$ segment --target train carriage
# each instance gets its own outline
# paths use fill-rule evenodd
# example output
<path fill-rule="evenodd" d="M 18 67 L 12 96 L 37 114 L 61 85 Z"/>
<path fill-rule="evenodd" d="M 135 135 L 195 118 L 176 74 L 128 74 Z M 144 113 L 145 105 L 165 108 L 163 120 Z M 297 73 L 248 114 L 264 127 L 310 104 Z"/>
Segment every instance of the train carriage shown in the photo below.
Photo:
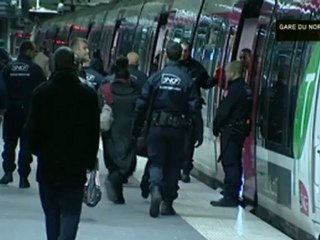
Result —
<path fill-rule="evenodd" d="M 179 41 L 185 38 L 193 43 L 192 55 L 204 65 L 210 75 L 214 75 L 217 68 L 225 66 L 227 62 L 237 59 L 239 51 L 243 48 L 252 48 L 252 62 L 246 79 L 253 90 L 254 98 L 253 124 L 251 133 L 246 141 L 243 155 L 244 175 L 243 196 L 252 203 L 256 214 L 296 239 L 319 239 L 320 229 L 320 111 L 319 78 L 320 44 L 316 42 L 277 42 L 276 37 L 276 21 L 280 19 L 314 20 L 319 19 L 319 1 L 261 0 L 240 1 L 232 0 L 156 0 L 126 0 L 84 9 L 80 12 L 53 18 L 42 24 L 36 32 L 36 43 L 45 45 L 52 53 L 59 45 L 68 44 L 73 37 L 78 36 L 88 38 L 91 50 L 100 49 L 103 57 L 105 71 L 113 63 L 117 55 L 124 54 L 130 51 L 136 51 L 140 56 L 140 68 L 148 74 L 152 64 L 156 63 L 159 70 L 165 62 L 164 47 L 168 40 Z M 206 103 L 202 111 L 204 122 L 204 144 L 195 151 L 195 167 L 193 174 L 209 184 L 223 181 L 223 173 L 221 164 L 217 162 L 220 152 L 219 138 L 215 138 L 212 133 L 213 120 L 223 94 L 223 87 L 201 91 Z"/>

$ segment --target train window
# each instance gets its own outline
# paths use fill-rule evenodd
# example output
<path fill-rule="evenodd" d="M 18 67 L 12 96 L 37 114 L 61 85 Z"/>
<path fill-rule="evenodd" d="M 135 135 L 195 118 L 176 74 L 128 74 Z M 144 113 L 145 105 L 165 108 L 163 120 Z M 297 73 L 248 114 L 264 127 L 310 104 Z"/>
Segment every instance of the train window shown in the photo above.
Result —
<path fill-rule="evenodd" d="M 199 25 L 196 31 L 193 46 L 193 57 L 199 61 L 205 68 L 208 72 L 208 74 L 212 76 L 216 68 L 222 63 L 222 59 L 224 44 L 226 40 L 227 34 L 227 25 L 223 18 L 214 17 L 202 15 L 200 19 Z M 206 104 L 203 109 L 203 118 L 205 126 L 212 128 L 212 123 L 215 115 L 215 111 L 218 100 L 218 88 L 214 88 L 209 90 L 202 90 L 202 96 L 205 100 Z"/>
<path fill-rule="evenodd" d="M 146 72 L 147 69 L 148 57 L 149 56 L 148 51 L 151 51 L 151 47 L 150 45 L 152 41 L 153 35 L 156 27 L 151 25 L 137 28 L 137 32 L 135 36 L 134 47 L 134 51 L 138 53 L 140 57 L 139 60 L 140 68 L 141 70 Z"/>
<path fill-rule="evenodd" d="M 262 77 L 259 114 L 261 120 L 260 127 L 262 138 L 265 139 L 265 147 L 273 151 L 292 157 L 293 155 L 293 126 L 296 106 L 299 88 L 303 72 L 309 58 L 306 50 L 307 46 L 305 42 L 277 42 L 275 38 L 275 30 L 273 25 L 270 30 L 267 37 L 265 51 L 263 55 Z"/>
<path fill-rule="evenodd" d="M 132 41 L 134 37 L 135 30 L 134 26 L 130 26 L 126 24 L 124 24 L 124 26 L 120 29 L 118 41 L 117 46 L 117 56 L 124 55 L 125 55 L 132 50 Z"/>

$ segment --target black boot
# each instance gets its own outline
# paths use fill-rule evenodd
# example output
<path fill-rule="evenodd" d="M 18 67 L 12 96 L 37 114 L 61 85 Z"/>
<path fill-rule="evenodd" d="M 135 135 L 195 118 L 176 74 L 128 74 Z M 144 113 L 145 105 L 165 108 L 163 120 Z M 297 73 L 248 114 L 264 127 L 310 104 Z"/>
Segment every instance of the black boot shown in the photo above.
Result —
<path fill-rule="evenodd" d="M 160 193 L 160 188 L 158 186 L 153 186 L 150 192 L 151 194 L 151 200 L 149 212 L 150 216 L 155 218 L 159 216 L 160 208 L 160 204 L 162 200 L 161 191 Z"/>
<path fill-rule="evenodd" d="M 149 195 L 149 189 L 148 178 L 144 176 L 143 176 L 140 184 L 141 194 L 142 198 L 147 199 Z"/>
<path fill-rule="evenodd" d="M 25 177 L 20 177 L 19 188 L 23 188 L 21 189 L 26 188 L 30 188 L 30 184 L 27 178 Z"/>
<path fill-rule="evenodd" d="M 125 204 L 125 200 L 123 194 L 123 185 L 121 184 L 119 184 L 116 189 L 117 197 L 116 201 L 113 202 L 116 204 Z"/>
<path fill-rule="evenodd" d="M 116 204 L 124 204 L 125 202 L 123 195 L 123 188 L 122 184 L 123 180 L 122 180 L 120 175 L 116 172 L 114 172 L 107 177 L 105 181 L 105 185 L 108 198 L 108 199 Z"/>
<path fill-rule="evenodd" d="M 7 184 L 11 182 L 13 182 L 13 176 L 11 172 L 7 172 L 9 173 L 5 173 L 3 177 L 1 178 L 0 183 L 1 184 Z"/>
<path fill-rule="evenodd" d="M 162 201 L 161 208 L 161 215 L 171 216 L 176 215 L 176 213 L 172 205 L 173 204 L 172 201 L 164 201 L 163 203 Z"/>
<path fill-rule="evenodd" d="M 240 203 L 238 199 L 237 198 L 223 197 L 223 198 L 217 201 L 212 201 L 209 203 L 213 206 L 222 207 L 237 207 Z"/>
<path fill-rule="evenodd" d="M 190 180 L 190 175 L 185 173 L 183 173 L 181 177 L 181 180 L 185 183 L 190 183 L 191 179 Z"/>

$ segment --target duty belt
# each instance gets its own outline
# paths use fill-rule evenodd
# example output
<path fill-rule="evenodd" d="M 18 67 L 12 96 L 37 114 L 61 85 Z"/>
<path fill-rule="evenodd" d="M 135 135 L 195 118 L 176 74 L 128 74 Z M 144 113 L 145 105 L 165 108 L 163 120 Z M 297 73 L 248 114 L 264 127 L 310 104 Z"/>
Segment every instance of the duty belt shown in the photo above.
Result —
<path fill-rule="evenodd" d="M 247 123 L 248 120 L 240 120 L 242 121 L 233 122 L 235 123 L 230 123 L 225 126 L 230 127 L 242 126 L 248 124 L 248 121 Z"/>
<path fill-rule="evenodd" d="M 162 112 L 156 112 L 152 114 L 151 125 L 152 126 L 166 127 L 181 128 L 186 128 L 190 126 L 191 125 L 191 121 L 184 115 L 177 116 L 170 113 Z"/>
<path fill-rule="evenodd" d="M 226 125 L 226 127 L 230 129 L 234 132 L 243 135 L 248 135 L 250 133 L 251 127 L 251 123 L 250 119 L 246 119 L 248 120 L 243 120 L 232 123 Z"/>

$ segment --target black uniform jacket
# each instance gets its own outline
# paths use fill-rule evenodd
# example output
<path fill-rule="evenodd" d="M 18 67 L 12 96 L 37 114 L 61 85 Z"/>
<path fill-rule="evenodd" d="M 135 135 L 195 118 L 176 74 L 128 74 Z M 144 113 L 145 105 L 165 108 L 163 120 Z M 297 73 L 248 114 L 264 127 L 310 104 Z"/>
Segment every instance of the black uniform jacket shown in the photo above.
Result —
<path fill-rule="evenodd" d="M 187 60 L 181 60 L 180 62 L 186 69 L 191 78 L 194 80 L 196 85 L 197 91 L 199 98 L 201 98 L 201 88 L 206 89 L 207 89 L 211 88 L 217 84 L 217 83 L 216 79 L 212 78 L 210 78 L 207 72 L 203 66 L 196 60 L 192 58 L 191 58 Z M 202 103 L 204 103 L 204 101 L 202 98 Z"/>
<path fill-rule="evenodd" d="M 250 118 L 252 107 L 252 100 L 251 96 L 252 95 L 248 96 L 248 88 L 245 82 L 241 77 L 235 80 L 230 82 L 229 83 L 226 94 L 217 110 L 215 119 L 213 125 L 213 133 L 221 132 L 224 130 L 231 129 L 235 124 L 243 122 Z"/>
<path fill-rule="evenodd" d="M 176 62 L 169 62 L 160 72 L 156 73 L 150 77 L 144 86 L 141 95 L 138 99 L 136 105 L 136 114 L 135 129 L 143 124 L 143 119 L 150 103 L 152 95 L 155 94 L 154 101 L 152 105 L 152 111 L 163 111 L 177 116 L 184 115 L 196 121 L 198 117 L 200 109 L 200 104 L 194 83 L 190 77 L 180 64 Z"/>
<path fill-rule="evenodd" d="M 29 108 L 29 104 L 32 96 L 32 92 L 38 85 L 47 80 L 42 70 L 38 65 L 33 62 L 31 58 L 23 54 L 18 56 L 17 60 L 12 62 L 8 66 L 4 68 L 3 73 L 3 79 L 4 79 L 7 91 L 8 103 L 8 108 L 16 107 L 20 109 L 26 109 L 26 113 Z"/>
<path fill-rule="evenodd" d="M 129 70 L 131 77 L 132 82 L 138 89 L 142 89 L 143 86 L 147 80 L 148 79 L 146 74 L 138 69 L 138 66 L 130 65 L 129 66 Z"/>

